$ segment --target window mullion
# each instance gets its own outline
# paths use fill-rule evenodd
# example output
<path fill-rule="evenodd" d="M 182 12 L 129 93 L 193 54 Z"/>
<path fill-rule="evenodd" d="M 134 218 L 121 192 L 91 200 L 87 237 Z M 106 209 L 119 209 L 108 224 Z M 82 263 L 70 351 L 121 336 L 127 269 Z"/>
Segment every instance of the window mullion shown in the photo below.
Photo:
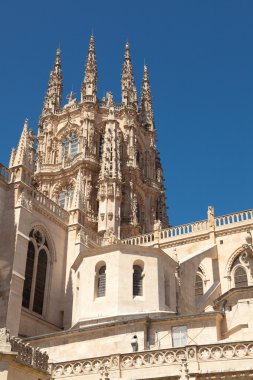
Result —
<path fill-rule="evenodd" d="M 31 292 L 29 307 L 30 310 L 34 309 L 33 308 L 34 297 L 35 289 L 36 278 L 37 274 L 38 256 L 39 251 L 36 242 L 35 247 L 35 255 L 33 271 L 32 281 Z"/>

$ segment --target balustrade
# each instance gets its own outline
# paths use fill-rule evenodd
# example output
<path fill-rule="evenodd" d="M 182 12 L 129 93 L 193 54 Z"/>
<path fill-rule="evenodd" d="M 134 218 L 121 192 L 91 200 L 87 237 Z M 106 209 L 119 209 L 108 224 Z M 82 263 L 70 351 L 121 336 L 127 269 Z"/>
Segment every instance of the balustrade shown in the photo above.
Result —
<path fill-rule="evenodd" d="M 159 238 L 155 241 L 163 242 L 170 239 L 186 237 L 188 236 L 205 233 L 211 230 L 220 229 L 227 227 L 225 226 L 235 225 L 239 223 L 252 222 L 253 224 L 253 210 L 247 210 L 239 212 L 214 218 L 214 225 L 212 228 L 209 224 L 209 220 L 205 220 L 163 229 L 159 233 Z M 145 234 L 123 239 L 121 243 L 129 245 L 134 245 L 138 244 L 143 245 L 148 244 L 154 242 L 154 233 Z"/>
<path fill-rule="evenodd" d="M 93 358 L 55 364 L 53 365 L 52 372 L 53 378 L 57 378 L 67 376 L 75 376 L 79 374 L 86 375 L 99 374 L 105 367 L 108 372 L 118 370 L 120 369 L 121 371 L 145 368 L 179 365 L 188 361 L 204 362 L 209 361 L 221 361 L 221 362 L 246 358 L 253 359 L 253 341 L 245 342 L 214 344 L 210 345 L 192 346 L 145 351 L 132 353 Z"/>
<path fill-rule="evenodd" d="M 215 226 L 218 227 L 222 227 L 228 225 L 237 223 L 244 222 L 251 220 L 253 221 L 253 210 L 245 210 L 247 211 L 243 211 L 235 213 L 222 216 L 218 217 L 215 218 Z"/>

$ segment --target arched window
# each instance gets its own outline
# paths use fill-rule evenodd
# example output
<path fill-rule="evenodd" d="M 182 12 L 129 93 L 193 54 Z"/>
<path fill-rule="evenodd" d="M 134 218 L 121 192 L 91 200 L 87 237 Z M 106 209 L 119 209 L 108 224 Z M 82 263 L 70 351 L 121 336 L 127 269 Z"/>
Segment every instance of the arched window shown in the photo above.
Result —
<path fill-rule="evenodd" d="M 142 268 L 138 265 L 134 265 L 133 268 L 133 296 L 142 296 L 143 294 L 143 276 L 142 272 L 143 272 Z"/>
<path fill-rule="evenodd" d="M 33 229 L 29 235 L 30 240 L 28 246 L 27 258 L 26 260 L 25 277 L 23 289 L 22 306 L 35 312 L 42 315 L 44 303 L 48 269 L 48 257 L 49 253 L 48 244 L 44 234 L 38 229 Z"/>
<path fill-rule="evenodd" d="M 203 284 L 203 280 L 200 274 L 197 273 L 195 279 L 195 299 L 197 299 L 204 294 Z"/>
<path fill-rule="evenodd" d="M 248 269 L 247 264 L 250 264 L 247 260 L 247 255 L 245 260 L 245 251 L 242 251 L 234 260 L 231 266 L 231 274 L 232 284 L 235 288 L 246 287 L 248 286 L 248 279 L 247 275 Z"/>
<path fill-rule="evenodd" d="M 35 285 L 34 296 L 33 311 L 39 313 L 37 314 L 42 314 L 43 309 L 44 297 L 46 279 L 47 265 L 47 254 L 45 250 L 41 249 L 39 252 L 38 257 L 37 272 Z"/>
<path fill-rule="evenodd" d="M 244 268 L 240 266 L 236 268 L 234 274 L 234 278 L 235 288 L 243 287 L 247 287 L 248 285 L 247 274 Z"/>
<path fill-rule="evenodd" d="M 72 157 L 78 153 L 78 138 L 76 134 L 72 134 L 71 136 L 70 143 L 71 144 L 70 147 L 70 156 Z"/>
<path fill-rule="evenodd" d="M 68 156 L 69 142 L 67 138 L 65 138 L 62 143 L 62 156 Z"/>
<path fill-rule="evenodd" d="M 75 133 L 69 134 L 71 135 L 66 136 L 62 142 L 62 157 L 69 158 L 71 158 L 78 153 L 78 137 Z"/>
<path fill-rule="evenodd" d="M 58 204 L 63 208 L 67 209 L 71 206 L 71 202 L 73 198 L 74 190 L 73 188 L 69 188 L 69 189 L 65 187 L 59 192 L 58 197 Z"/>
<path fill-rule="evenodd" d="M 106 293 L 106 266 L 104 265 L 99 269 L 98 276 L 97 294 L 97 297 L 104 297 Z"/>
<path fill-rule="evenodd" d="M 59 194 L 58 201 L 60 206 L 63 208 L 65 207 L 65 192 L 63 191 L 62 190 Z"/>

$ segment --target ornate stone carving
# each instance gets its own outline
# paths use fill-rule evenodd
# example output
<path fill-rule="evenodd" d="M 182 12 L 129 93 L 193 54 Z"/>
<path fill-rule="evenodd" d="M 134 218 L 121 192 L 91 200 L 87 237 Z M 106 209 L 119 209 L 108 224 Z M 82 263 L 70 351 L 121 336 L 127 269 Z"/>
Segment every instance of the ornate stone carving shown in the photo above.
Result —
<path fill-rule="evenodd" d="M 11 349 L 13 352 L 17 352 L 17 358 L 16 360 L 27 365 L 34 367 L 42 371 L 47 372 L 48 370 L 48 360 L 49 358 L 46 352 L 42 352 L 39 348 L 34 348 L 28 343 L 24 343 L 21 338 L 12 337 L 10 340 L 11 345 Z"/>
<path fill-rule="evenodd" d="M 104 370 L 109 376 L 109 372 L 119 368 L 119 367 L 129 375 L 128 371 L 143 368 L 150 368 L 160 366 L 166 366 L 181 365 L 181 378 L 187 379 L 188 369 L 188 361 L 204 362 L 209 361 L 220 361 L 220 365 L 229 359 L 229 364 L 231 360 L 239 361 L 237 359 L 246 358 L 253 359 L 253 342 L 241 343 L 219 344 L 200 346 L 165 349 L 124 354 L 116 356 L 114 355 L 101 358 L 94 358 L 58 364 L 53 364 L 53 376 L 60 377 L 67 375 L 72 376 L 79 374 L 87 375 L 99 373 L 101 376 Z"/>

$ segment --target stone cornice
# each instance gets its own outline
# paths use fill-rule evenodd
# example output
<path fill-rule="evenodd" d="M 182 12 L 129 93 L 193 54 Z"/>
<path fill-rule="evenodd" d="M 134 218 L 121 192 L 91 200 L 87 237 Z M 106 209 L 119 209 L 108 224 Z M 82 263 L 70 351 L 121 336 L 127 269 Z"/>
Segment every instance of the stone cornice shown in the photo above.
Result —
<path fill-rule="evenodd" d="M 118 328 L 123 327 L 127 324 L 165 323 L 170 325 L 179 324 L 185 324 L 189 321 L 201 321 L 208 320 L 206 321 L 221 319 L 223 318 L 223 313 L 214 311 L 216 312 L 210 312 L 198 314 L 180 315 L 175 315 L 175 313 L 169 312 L 159 312 L 138 314 L 122 315 L 111 317 L 96 319 L 92 319 L 88 321 L 82 321 L 78 324 L 84 324 L 80 327 L 74 327 L 68 330 L 35 336 L 31 338 L 25 338 L 24 341 L 28 341 L 30 342 L 39 340 L 40 341 L 47 340 L 51 338 L 56 339 L 61 339 L 68 335 L 73 335 L 73 336 L 85 333 L 86 331 L 90 331 L 108 328 L 111 328 L 117 326 Z"/>

